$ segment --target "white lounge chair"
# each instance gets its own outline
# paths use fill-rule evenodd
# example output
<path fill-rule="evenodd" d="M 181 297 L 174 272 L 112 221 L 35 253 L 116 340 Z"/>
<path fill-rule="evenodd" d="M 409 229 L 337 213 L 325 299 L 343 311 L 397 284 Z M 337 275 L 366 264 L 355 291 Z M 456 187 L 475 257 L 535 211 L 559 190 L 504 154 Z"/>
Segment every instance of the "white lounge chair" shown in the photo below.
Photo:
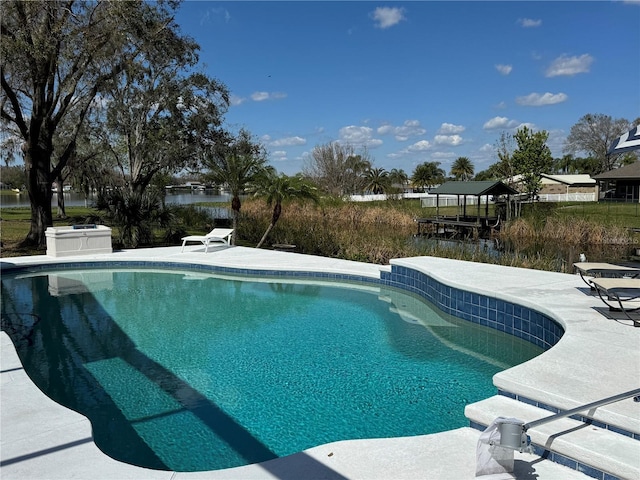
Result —
<path fill-rule="evenodd" d="M 594 278 L 589 281 L 595 288 L 601 300 L 608 306 L 610 311 L 619 311 L 625 314 L 628 319 L 633 321 L 634 327 L 640 327 L 640 320 L 637 315 L 640 310 L 640 306 L 639 302 L 640 296 L 640 278 Z"/>
<path fill-rule="evenodd" d="M 583 281 L 592 288 L 593 287 L 589 280 L 585 276 L 596 278 L 637 278 L 640 273 L 640 268 L 604 263 L 579 262 L 572 264 L 580 275 Z"/>
<path fill-rule="evenodd" d="M 228 246 L 234 230 L 225 228 L 215 228 L 206 235 L 192 235 L 182 238 L 183 242 L 181 251 L 182 253 L 187 242 L 201 242 L 205 247 L 205 253 L 208 253 L 208 246 L 213 243 L 222 243 Z"/>

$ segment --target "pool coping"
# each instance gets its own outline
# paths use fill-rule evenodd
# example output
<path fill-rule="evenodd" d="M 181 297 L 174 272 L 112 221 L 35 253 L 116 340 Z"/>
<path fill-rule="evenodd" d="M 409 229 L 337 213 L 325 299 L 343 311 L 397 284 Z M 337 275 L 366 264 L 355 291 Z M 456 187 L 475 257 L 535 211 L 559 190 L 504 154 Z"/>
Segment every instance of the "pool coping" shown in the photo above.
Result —
<path fill-rule="evenodd" d="M 232 270 L 311 272 L 326 274 L 328 279 L 348 276 L 365 281 L 379 281 L 381 276 L 398 267 L 405 267 L 422 272 L 444 284 L 482 295 L 514 302 L 541 312 L 558 322 L 566 330 L 557 345 L 531 361 L 499 373 L 493 378 L 497 389 L 565 408 L 570 408 L 637 387 L 637 380 L 640 376 L 640 330 L 616 321 L 606 319 L 599 310 L 599 300 L 585 292 L 585 286 L 579 276 L 427 257 L 392 260 L 390 267 L 284 252 L 278 252 L 239 247 L 219 247 L 205 254 L 203 248 L 193 247 L 180 254 L 180 247 L 122 251 L 111 254 L 56 258 L 44 256 L 0 259 L 0 268 L 81 262 L 148 262 L 213 265 Z M 82 439 L 91 438 L 90 426 L 85 418 L 49 401 L 26 377 L 16 357 L 10 359 L 11 343 L 3 332 L 2 339 L 2 443 L 3 475 L 15 474 L 30 465 L 37 471 L 44 458 L 39 455 L 7 463 L 7 459 L 25 458 L 18 453 L 21 448 L 33 452 L 24 432 L 7 433 L 5 426 L 14 426 L 13 420 L 5 418 L 6 407 L 14 401 L 13 391 L 28 390 L 38 406 L 37 411 L 24 404 L 17 409 L 27 409 L 31 419 L 43 417 L 42 411 L 56 410 L 55 418 L 68 418 L 65 427 L 74 440 L 65 443 L 73 446 L 67 450 L 85 450 L 94 442 L 77 443 Z M 109 472 L 104 478 L 180 478 L 184 477 L 223 478 L 241 478 L 246 475 L 252 478 L 272 478 L 272 473 L 262 465 L 214 472 L 176 473 L 167 477 L 167 473 L 137 468 L 117 462 L 97 452 L 92 453 Z M 631 431 L 640 433 L 640 421 L 635 410 L 625 402 L 600 409 L 605 419 L 624 424 Z M 294 456 L 272 461 L 279 465 L 293 457 L 309 462 L 316 452 L 324 451 L 328 448 L 348 450 L 354 445 L 379 445 L 384 440 L 342 442 L 318 447 Z M 371 462 L 357 465 L 348 462 L 342 468 L 356 478 L 362 478 L 361 473 L 371 467 Z M 47 451 L 46 443 L 59 441 L 60 431 L 55 428 L 38 434 L 46 447 L 35 451 Z M 463 429 L 434 436 L 467 441 L 476 434 Z M 387 439 L 391 444 L 403 441 L 408 445 L 420 442 L 426 448 L 435 437 L 431 435 L 408 439 Z M 339 462 L 333 456 L 312 462 L 322 472 L 324 465 Z M 389 452 L 388 467 L 397 475 L 394 457 L 399 452 Z M 444 478 L 466 478 L 450 466 Z M 326 478 L 337 478 L 335 468 L 329 468 Z M 603 371 L 615 371 L 615 375 L 602 375 Z M 597 388 L 592 387 L 595 378 L 598 382 Z"/>

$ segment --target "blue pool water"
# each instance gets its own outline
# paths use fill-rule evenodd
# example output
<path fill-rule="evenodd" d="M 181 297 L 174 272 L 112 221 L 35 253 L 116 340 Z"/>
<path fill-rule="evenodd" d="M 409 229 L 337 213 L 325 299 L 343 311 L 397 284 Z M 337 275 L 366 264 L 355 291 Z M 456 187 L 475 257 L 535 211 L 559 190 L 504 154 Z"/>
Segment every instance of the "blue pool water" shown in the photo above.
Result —
<path fill-rule="evenodd" d="M 463 406 L 495 394 L 491 376 L 499 371 L 532 358 L 543 350 L 513 336 L 444 315 L 414 296 L 381 287 L 227 277 L 178 270 L 107 270 L 95 269 L 2 276 L 2 326 L 12 338 L 29 376 L 52 399 L 86 415 L 91 421 L 96 445 L 115 459 L 145 467 L 181 471 L 213 470 L 249 464 L 287 455 L 321 444 L 346 439 L 420 435 L 468 425 Z"/>

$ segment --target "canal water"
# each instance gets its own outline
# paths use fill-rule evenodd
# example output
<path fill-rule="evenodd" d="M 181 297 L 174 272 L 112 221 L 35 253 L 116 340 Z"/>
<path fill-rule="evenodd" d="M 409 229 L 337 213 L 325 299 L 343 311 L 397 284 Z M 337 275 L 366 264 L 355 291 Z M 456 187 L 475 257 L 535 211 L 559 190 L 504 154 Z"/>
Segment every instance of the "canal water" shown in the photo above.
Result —
<path fill-rule="evenodd" d="M 185 192 L 167 193 L 165 197 L 165 204 L 172 204 L 183 205 L 201 202 L 228 202 L 231 198 L 229 194 L 219 194 L 213 191 L 209 192 L 206 191 L 202 192 Z M 28 193 L 22 193 L 14 195 L 4 195 L 0 196 L 0 208 L 25 207 L 30 207 Z M 83 194 L 72 192 L 63 193 L 66 207 L 77 206 L 90 206 L 95 199 L 92 195 L 87 200 Z M 52 200 L 52 207 L 57 207 L 57 194 L 54 193 Z"/>
<path fill-rule="evenodd" d="M 167 193 L 165 197 L 165 203 L 168 205 L 185 205 L 203 202 L 210 202 L 221 203 L 230 202 L 231 196 L 228 194 L 217 194 L 217 192 L 193 192 Z M 25 193 L 17 195 L 4 195 L 0 196 L 0 208 L 10 208 L 23 207 L 28 208 L 30 205 L 28 195 Z M 90 207 L 95 199 L 95 196 L 91 196 L 87 199 L 83 194 L 71 192 L 64 192 L 65 207 L 83 206 Z M 230 209 L 224 206 L 216 207 L 202 206 L 201 209 L 207 211 L 213 218 L 220 219 L 227 219 L 231 218 Z M 54 193 L 51 204 L 53 208 L 57 207 L 57 194 Z"/>

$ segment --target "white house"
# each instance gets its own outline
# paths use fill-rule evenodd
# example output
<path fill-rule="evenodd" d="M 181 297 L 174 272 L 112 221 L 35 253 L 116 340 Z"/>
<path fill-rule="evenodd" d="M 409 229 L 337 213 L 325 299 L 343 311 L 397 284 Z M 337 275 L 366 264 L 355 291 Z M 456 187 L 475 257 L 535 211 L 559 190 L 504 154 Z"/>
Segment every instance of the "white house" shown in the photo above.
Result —
<path fill-rule="evenodd" d="M 598 201 L 598 182 L 587 174 L 561 175 L 541 174 L 541 188 L 538 194 L 540 201 L 578 201 L 582 202 L 587 201 Z M 520 191 L 524 190 L 521 184 L 521 176 L 514 176 L 510 184 Z"/>

